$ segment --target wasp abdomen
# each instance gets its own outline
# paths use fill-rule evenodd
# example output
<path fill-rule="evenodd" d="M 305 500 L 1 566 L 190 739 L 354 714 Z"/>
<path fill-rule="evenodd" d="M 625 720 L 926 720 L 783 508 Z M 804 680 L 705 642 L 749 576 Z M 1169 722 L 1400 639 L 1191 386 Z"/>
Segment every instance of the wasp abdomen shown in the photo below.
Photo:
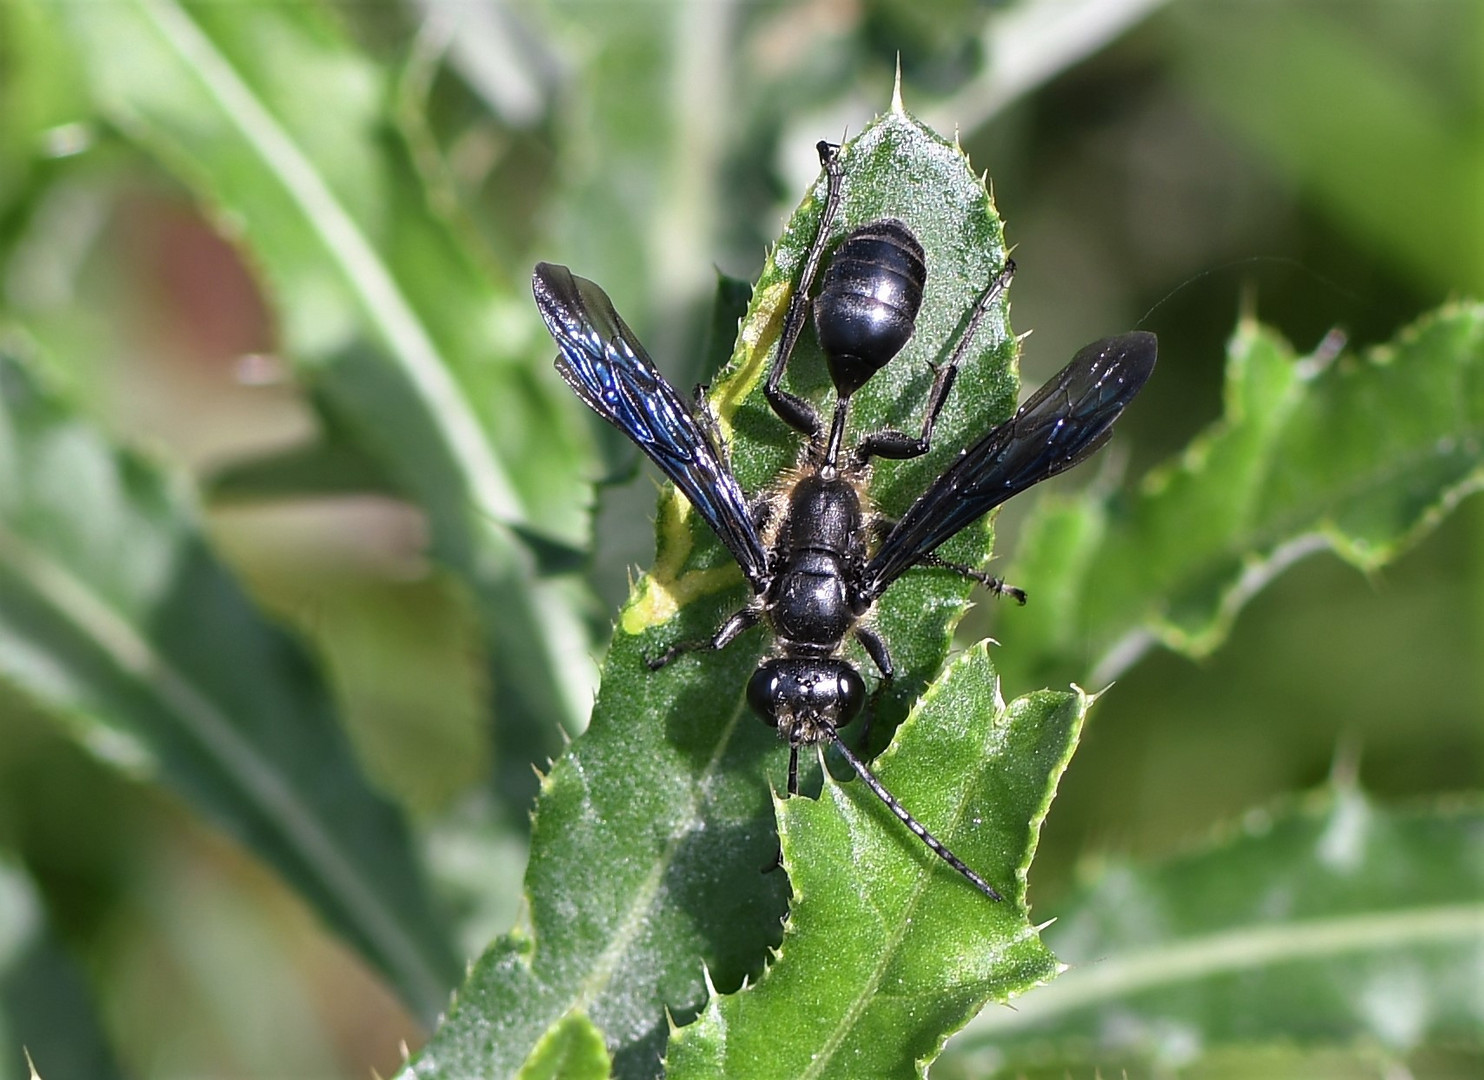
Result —
<path fill-rule="evenodd" d="M 924 250 L 912 231 L 898 219 L 885 219 L 866 224 L 849 233 L 836 249 L 813 307 L 816 333 L 838 393 L 849 396 L 889 362 L 910 339 L 923 296 L 926 274 Z"/>

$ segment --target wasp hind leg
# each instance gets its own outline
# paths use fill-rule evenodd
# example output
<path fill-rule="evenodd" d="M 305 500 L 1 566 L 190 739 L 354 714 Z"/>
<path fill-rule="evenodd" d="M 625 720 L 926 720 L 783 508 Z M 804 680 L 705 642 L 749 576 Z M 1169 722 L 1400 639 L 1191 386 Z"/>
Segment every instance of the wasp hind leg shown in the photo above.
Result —
<path fill-rule="evenodd" d="M 948 570 L 980 584 L 995 596 L 1009 596 L 1023 607 L 1027 602 L 1028 596 L 1024 590 L 1008 583 L 1004 579 L 988 574 L 969 566 L 943 559 L 935 554 L 930 553 L 921 557 L 918 561 L 918 565 Z"/>
<path fill-rule="evenodd" d="M 785 370 L 808 316 L 810 291 L 822 259 L 830 227 L 839 209 L 843 185 L 843 169 L 838 156 L 839 146 L 822 141 L 816 146 L 826 177 L 826 197 L 816 234 L 806 254 L 799 280 L 786 311 L 778 349 L 773 359 L 764 387 L 765 396 L 774 412 L 793 429 L 811 440 L 819 436 L 823 426 L 817 410 L 808 401 L 783 389 L 781 383 Z"/>

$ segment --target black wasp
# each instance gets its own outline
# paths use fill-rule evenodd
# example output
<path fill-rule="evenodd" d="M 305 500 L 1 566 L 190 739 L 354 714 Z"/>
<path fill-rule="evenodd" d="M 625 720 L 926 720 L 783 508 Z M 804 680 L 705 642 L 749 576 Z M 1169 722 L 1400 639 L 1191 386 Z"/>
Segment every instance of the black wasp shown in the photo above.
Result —
<path fill-rule="evenodd" d="M 732 473 L 714 421 L 703 400 L 688 401 L 666 382 L 599 286 L 556 264 L 537 264 L 532 282 L 537 306 L 560 348 L 556 369 L 580 398 L 652 459 L 726 545 L 750 583 L 754 596 L 706 641 L 676 645 L 648 662 L 656 670 L 688 651 L 721 649 L 762 621 L 774 634 L 774 648 L 749 679 L 747 701 L 791 746 L 787 791 L 797 794 L 799 747 L 831 742 L 865 783 L 915 835 L 992 900 L 1001 895 L 910 815 L 839 736 L 862 711 L 868 697 L 864 679 L 842 652 L 848 637 L 860 643 L 886 682 L 895 670 L 886 643 L 868 620 L 874 604 L 894 581 L 915 565 L 947 567 L 1024 601 L 1024 594 L 972 568 L 944 562 L 933 553 L 941 544 L 1017 493 L 1080 462 L 1107 443 L 1114 422 L 1150 376 L 1157 356 L 1153 334 L 1133 332 L 1086 346 L 1008 420 L 961 453 L 896 522 L 883 522 L 871 513 L 865 495 L 872 458 L 907 459 L 925 454 L 958 368 L 982 320 L 1009 283 L 1013 263 L 984 289 L 947 363 L 936 367 L 920 435 L 891 430 L 868 433 L 849 449 L 842 447 L 850 398 L 905 345 L 913 331 L 926 280 L 924 250 L 906 224 L 890 218 L 859 226 L 840 241 L 812 305 L 814 328 L 838 397 L 827 428 L 813 404 L 781 388 L 782 377 L 808 314 L 809 296 L 841 198 L 843 176 L 836 145 L 817 145 L 826 176 L 826 203 L 783 323 L 780 343 L 765 384 L 765 397 L 779 418 L 806 438 L 799 465 L 784 485 L 750 502 Z"/>

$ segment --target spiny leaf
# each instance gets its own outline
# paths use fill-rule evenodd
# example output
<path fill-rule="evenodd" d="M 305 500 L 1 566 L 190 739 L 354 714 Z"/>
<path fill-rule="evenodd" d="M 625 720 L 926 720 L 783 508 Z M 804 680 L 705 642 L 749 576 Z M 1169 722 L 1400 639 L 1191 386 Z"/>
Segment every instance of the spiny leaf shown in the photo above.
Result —
<path fill-rule="evenodd" d="M 1380 567 L 1433 527 L 1484 480 L 1484 305 L 1454 303 L 1402 331 L 1391 344 L 1357 355 L 1299 357 L 1274 333 L 1246 319 L 1230 344 L 1223 419 L 1200 436 L 1180 458 L 1150 473 L 1130 497 L 1093 493 L 1070 499 L 1043 499 L 1025 528 L 1010 577 L 1034 598 L 1016 622 L 1015 648 L 1006 654 L 1018 677 L 1037 680 L 1081 648 L 1095 658 L 1089 682 L 1097 686 L 1113 678 L 1155 642 L 1196 657 L 1217 648 L 1246 599 L 1298 557 L 1327 548 L 1365 571 Z"/>
<path fill-rule="evenodd" d="M 786 749 L 747 709 L 742 693 L 764 640 L 751 634 L 719 654 L 692 656 L 656 674 L 643 661 L 675 641 L 705 637 L 746 598 L 741 576 L 718 542 L 672 494 L 662 500 L 656 572 L 641 582 L 619 620 L 591 725 L 545 778 L 537 807 L 527 888 L 528 918 L 477 963 L 446 1023 L 403 1075 L 424 1080 L 505 1074 L 517 1069 L 551 1027 L 576 1008 L 603 1031 L 618 1077 L 656 1076 L 666 1036 L 666 1012 L 686 1021 L 705 1003 L 703 964 L 725 990 L 760 972 L 766 947 L 777 942 L 786 884 L 781 874 L 762 874 L 778 850 L 768 785 L 782 780 Z M 856 397 L 857 429 L 914 423 L 932 379 L 925 359 L 941 358 L 988 279 L 1004 264 L 1002 236 L 982 183 L 959 151 L 906 116 L 895 113 L 876 122 L 843 150 L 846 190 L 837 235 L 856 224 L 891 214 L 909 222 L 930 254 L 927 295 L 913 345 Z M 799 443 L 761 399 L 761 381 L 800 262 L 817 230 L 822 181 L 788 225 L 757 287 L 730 368 L 711 395 L 739 476 L 749 492 L 768 486 L 794 460 Z M 965 440 L 1008 414 L 1013 399 L 1012 344 L 1001 310 L 992 314 L 940 424 L 941 443 L 927 460 L 878 469 L 871 490 L 895 514 Z M 911 575 L 889 593 L 878 621 L 899 662 L 898 690 L 882 711 L 900 717 L 942 661 L 967 589 L 956 576 L 932 571 Z M 818 351 L 807 334 L 789 376 L 794 391 L 817 396 L 826 381 Z M 987 551 L 987 532 L 975 529 L 957 556 L 976 560 Z"/>
<path fill-rule="evenodd" d="M 1150 867 L 1117 864 L 1064 907 L 1047 938 L 1073 969 L 1011 1011 L 985 1012 L 949 1049 L 963 1075 L 1002 1076 L 1142 1072 L 1180 1066 L 1195 1055 L 1225 1045 L 1280 1042 L 1312 1046 L 1373 1043 L 1398 1056 L 1432 1040 L 1484 1047 L 1484 998 L 1478 991 L 1484 954 L 1484 813 L 1477 803 L 1401 812 L 1377 806 L 1352 787 L 1340 786 L 1275 814 L 1253 813 L 1229 836 L 1207 850 Z"/>
<path fill-rule="evenodd" d="M 341 932 L 389 975 L 409 1003 L 431 1016 L 441 1006 L 454 965 L 423 894 L 402 818 L 366 785 L 316 670 L 300 644 L 259 614 L 205 544 L 194 509 L 180 482 L 139 457 L 111 446 L 18 361 L 0 356 L 0 673 L 66 721 L 68 732 L 97 757 L 127 772 L 163 782 L 277 868 Z"/>
<path fill-rule="evenodd" d="M 824 798 L 778 801 L 783 858 L 794 891 L 782 946 L 759 983 L 733 996 L 714 997 L 696 1023 L 673 1033 L 667 1059 L 670 1080 L 700 1077 L 896 1078 L 923 1074 L 946 1040 L 989 1000 L 1004 1001 L 1054 977 L 1058 965 L 1028 920 L 1024 884 L 1042 822 L 1077 739 L 1089 700 L 1080 694 L 1042 692 L 1004 705 L 985 644 L 960 657 L 933 686 L 875 767 L 879 778 L 925 826 L 1005 894 L 1005 901 L 993 904 L 917 841 L 862 784 L 826 782 Z"/>

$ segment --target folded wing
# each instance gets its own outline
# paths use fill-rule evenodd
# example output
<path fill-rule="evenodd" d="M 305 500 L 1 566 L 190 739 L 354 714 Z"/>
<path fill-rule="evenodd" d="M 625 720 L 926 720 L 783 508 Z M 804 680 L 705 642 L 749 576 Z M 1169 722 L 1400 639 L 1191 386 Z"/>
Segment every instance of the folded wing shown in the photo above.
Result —
<path fill-rule="evenodd" d="M 1135 332 L 1097 342 L 1081 349 L 1071 362 L 1023 404 L 1014 416 L 968 449 L 917 499 L 886 536 L 864 571 L 862 597 L 872 602 L 905 571 L 996 506 L 1020 492 L 1075 465 L 1100 449 L 1111 436 L 1113 423 L 1146 382 L 1155 365 L 1156 339 L 1152 333 Z"/>
<path fill-rule="evenodd" d="M 537 307 L 561 350 L 555 367 L 572 389 L 588 406 L 632 440 L 676 486 L 732 553 L 750 582 L 756 587 L 766 573 L 767 555 L 748 510 L 747 501 L 710 429 L 697 420 L 694 408 L 661 375 L 599 285 L 571 273 L 565 266 L 540 262 L 532 278 Z"/>

